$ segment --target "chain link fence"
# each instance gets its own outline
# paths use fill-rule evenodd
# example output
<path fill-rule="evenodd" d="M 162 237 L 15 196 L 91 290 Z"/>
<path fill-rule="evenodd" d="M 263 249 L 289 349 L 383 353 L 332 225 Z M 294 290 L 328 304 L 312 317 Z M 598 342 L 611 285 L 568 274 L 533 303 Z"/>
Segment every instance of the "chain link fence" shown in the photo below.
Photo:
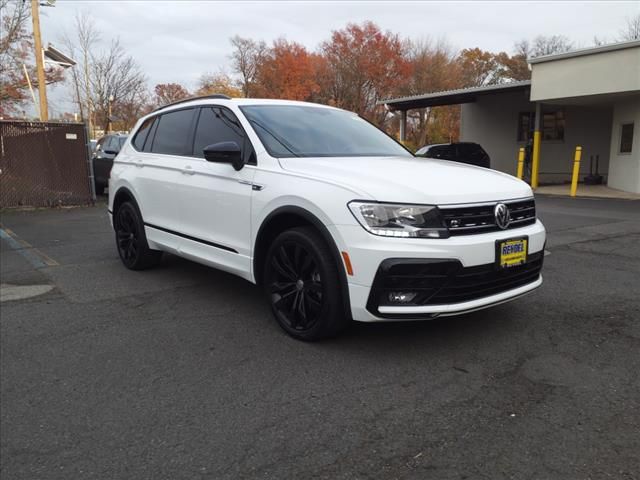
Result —
<path fill-rule="evenodd" d="M 88 204 L 95 200 L 85 124 L 69 123 L 12 121 L 0 121 L 0 208 L 26 206 L 38 207 Z"/>

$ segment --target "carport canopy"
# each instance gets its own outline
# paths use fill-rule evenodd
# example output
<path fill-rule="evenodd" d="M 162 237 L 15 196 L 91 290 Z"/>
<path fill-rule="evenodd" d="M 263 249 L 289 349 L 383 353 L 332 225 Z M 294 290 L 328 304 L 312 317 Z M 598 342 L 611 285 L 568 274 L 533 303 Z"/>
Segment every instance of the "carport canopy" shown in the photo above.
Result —
<path fill-rule="evenodd" d="M 489 85 L 453 90 L 430 93 L 419 95 L 381 100 L 378 104 L 386 105 L 391 111 L 403 111 L 438 106 L 451 105 L 475 102 L 479 96 L 509 91 L 528 90 L 531 85 L 531 80 L 526 80 L 501 84 Z"/>

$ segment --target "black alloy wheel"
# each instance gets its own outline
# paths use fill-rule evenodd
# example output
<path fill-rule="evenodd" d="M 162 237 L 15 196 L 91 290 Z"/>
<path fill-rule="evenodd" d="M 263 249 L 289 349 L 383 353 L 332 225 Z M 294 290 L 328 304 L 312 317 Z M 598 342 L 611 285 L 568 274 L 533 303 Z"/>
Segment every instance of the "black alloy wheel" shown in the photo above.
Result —
<path fill-rule="evenodd" d="M 137 208 L 131 202 L 125 202 L 120 206 L 115 214 L 114 225 L 116 233 L 116 242 L 119 255 L 124 265 L 128 268 L 134 270 L 142 270 L 156 265 L 161 260 L 162 252 L 149 249 L 144 230 L 144 225 Z"/>
<path fill-rule="evenodd" d="M 313 228 L 304 227 L 289 230 L 279 235 L 273 243 L 267 255 L 265 269 L 265 288 L 272 311 L 281 327 L 293 337 L 304 340 L 315 340 L 334 335 L 347 325 L 342 309 L 340 288 L 336 265 L 326 244 Z"/>

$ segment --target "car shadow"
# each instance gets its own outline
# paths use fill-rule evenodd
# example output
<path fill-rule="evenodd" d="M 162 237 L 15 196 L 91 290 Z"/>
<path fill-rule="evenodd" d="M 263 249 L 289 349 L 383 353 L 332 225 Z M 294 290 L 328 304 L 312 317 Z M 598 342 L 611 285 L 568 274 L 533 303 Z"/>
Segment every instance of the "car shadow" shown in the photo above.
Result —
<path fill-rule="evenodd" d="M 440 317 L 428 320 L 373 322 L 353 322 L 337 337 L 310 344 L 322 348 L 336 349 L 351 348 L 355 345 L 368 345 L 375 350 L 383 351 L 387 354 L 404 349 L 412 345 L 424 347 L 431 344 L 462 344 L 503 335 L 514 328 L 514 319 L 519 317 L 519 309 L 511 305 L 503 305 L 458 316 Z M 213 312 L 219 305 L 219 300 L 224 299 L 226 304 L 235 304 L 234 316 L 242 316 L 247 331 L 254 329 L 258 332 L 278 335 L 283 337 L 283 341 L 297 341 L 287 336 L 280 328 L 272 317 L 261 287 L 257 286 L 234 275 L 171 255 L 166 255 L 158 270 L 171 270 L 173 275 L 185 275 L 195 280 L 198 287 L 193 294 L 200 296 L 206 294 L 205 301 Z"/>

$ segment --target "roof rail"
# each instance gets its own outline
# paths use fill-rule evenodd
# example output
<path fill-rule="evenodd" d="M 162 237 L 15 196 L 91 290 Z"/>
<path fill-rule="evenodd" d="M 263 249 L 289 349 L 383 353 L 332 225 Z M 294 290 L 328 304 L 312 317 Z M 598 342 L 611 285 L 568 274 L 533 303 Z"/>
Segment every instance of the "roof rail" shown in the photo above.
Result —
<path fill-rule="evenodd" d="M 209 94 L 211 95 L 196 96 L 183 99 L 163 105 L 153 110 L 152 113 L 166 108 L 172 106 L 187 102 L 196 100 L 211 99 L 220 99 L 231 100 L 231 97 L 223 94 Z"/>

